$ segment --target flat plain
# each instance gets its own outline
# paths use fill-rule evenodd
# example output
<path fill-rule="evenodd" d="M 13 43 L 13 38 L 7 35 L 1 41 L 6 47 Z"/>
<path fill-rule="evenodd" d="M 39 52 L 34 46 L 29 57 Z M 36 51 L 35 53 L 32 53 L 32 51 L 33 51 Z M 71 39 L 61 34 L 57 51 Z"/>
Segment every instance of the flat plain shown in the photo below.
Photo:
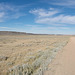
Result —
<path fill-rule="evenodd" d="M 48 65 L 56 55 L 58 51 L 62 49 L 68 42 L 69 40 L 69 36 L 61 35 L 0 35 L 0 75 L 43 75 L 43 73 L 47 68 Z"/>

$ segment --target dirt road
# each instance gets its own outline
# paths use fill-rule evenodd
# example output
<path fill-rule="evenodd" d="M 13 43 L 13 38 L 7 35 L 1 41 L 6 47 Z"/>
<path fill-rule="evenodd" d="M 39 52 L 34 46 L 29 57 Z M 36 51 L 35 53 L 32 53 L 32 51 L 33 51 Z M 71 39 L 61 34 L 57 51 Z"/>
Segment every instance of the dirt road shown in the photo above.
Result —
<path fill-rule="evenodd" d="M 56 57 L 51 63 L 48 67 L 47 71 L 43 74 L 46 75 L 75 75 L 75 37 L 72 37 L 72 39 L 71 37 L 69 42 L 62 51 L 59 52 Z"/>

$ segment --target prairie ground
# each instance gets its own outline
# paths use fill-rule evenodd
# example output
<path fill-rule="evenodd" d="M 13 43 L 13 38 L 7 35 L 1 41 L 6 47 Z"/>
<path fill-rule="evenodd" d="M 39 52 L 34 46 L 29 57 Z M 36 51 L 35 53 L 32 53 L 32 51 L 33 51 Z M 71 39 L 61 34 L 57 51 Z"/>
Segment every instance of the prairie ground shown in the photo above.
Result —
<path fill-rule="evenodd" d="M 0 35 L 0 75 L 38 75 L 39 72 L 40 74 L 41 75 L 42 75 L 42 73 L 47 67 L 47 66 L 54 57 L 58 51 L 59 50 L 61 50 L 68 42 L 69 38 L 68 36 L 50 35 Z"/>

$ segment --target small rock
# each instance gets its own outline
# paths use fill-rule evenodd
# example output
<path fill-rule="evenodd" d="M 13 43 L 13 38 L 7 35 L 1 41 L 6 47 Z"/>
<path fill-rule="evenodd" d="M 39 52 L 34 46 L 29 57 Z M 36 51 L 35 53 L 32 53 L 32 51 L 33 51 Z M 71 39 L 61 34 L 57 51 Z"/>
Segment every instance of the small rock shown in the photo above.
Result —
<path fill-rule="evenodd" d="M 8 57 L 4 56 L 0 56 L 0 61 L 4 61 L 8 59 Z"/>

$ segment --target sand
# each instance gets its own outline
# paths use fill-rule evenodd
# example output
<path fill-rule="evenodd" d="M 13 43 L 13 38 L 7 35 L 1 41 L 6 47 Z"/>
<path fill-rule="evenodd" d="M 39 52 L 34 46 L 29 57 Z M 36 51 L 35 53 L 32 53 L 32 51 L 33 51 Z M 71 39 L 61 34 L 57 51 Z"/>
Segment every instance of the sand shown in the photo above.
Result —
<path fill-rule="evenodd" d="M 59 52 L 58 53 L 56 57 L 55 56 L 55 60 L 54 58 L 53 60 L 49 65 L 47 71 L 43 74 L 46 75 L 75 75 L 75 37 L 71 37 L 69 42 L 64 48 L 64 49 Z"/>

